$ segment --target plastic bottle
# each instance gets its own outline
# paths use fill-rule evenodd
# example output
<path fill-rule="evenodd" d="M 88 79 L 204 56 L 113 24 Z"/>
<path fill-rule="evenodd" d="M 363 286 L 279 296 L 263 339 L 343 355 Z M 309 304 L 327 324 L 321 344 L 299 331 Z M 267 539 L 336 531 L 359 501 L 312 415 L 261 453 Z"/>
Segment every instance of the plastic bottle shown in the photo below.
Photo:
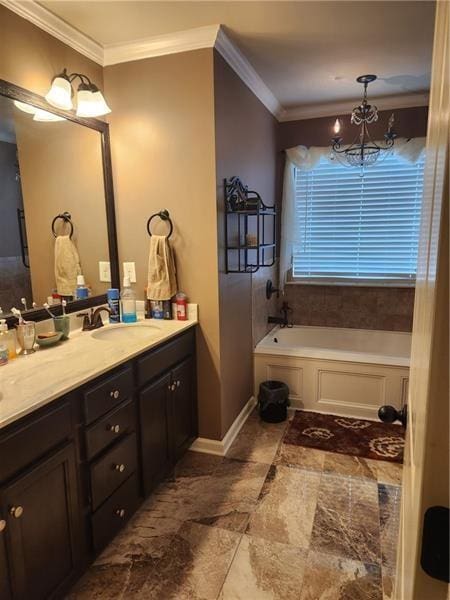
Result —
<path fill-rule="evenodd" d="M 177 320 L 187 320 L 187 295 L 182 292 L 178 292 L 176 295 L 176 310 Z"/>
<path fill-rule="evenodd" d="M 0 344 L 0 366 L 5 365 L 8 363 L 8 357 L 9 355 L 8 350 L 5 344 L 1 343 Z"/>
<path fill-rule="evenodd" d="M 16 346 L 16 340 L 14 331 L 8 329 L 5 319 L 0 319 L 0 345 L 6 346 L 8 353 L 8 359 L 11 360 L 17 357 Z"/>
<path fill-rule="evenodd" d="M 111 312 L 109 319 L 109 323 L 120 323 L 120 315 L 119 298 L 120 296 L 118 288 L 111 288 L 107 290 L 107 299 L 109 308 Z"/>
<path fill-rule="evenodd" d="M 88 298 L 89 292 L 89 291 L 85 284 L 85 280 L 83 275 L 78 275 L 77 278 L 77 286 L 75 291 L 76 299 L 81 300 L 79 299 L 84 299 Z"/>
<path fill-rule="evenodd" d="M 136 302 L 136 296 L 133 290 L 131 289 L 129 277 L 125 276 L 123 280 L 123 288 L 121 294 L 121 318 L 122 322 L 127 323 L 132 323 L 137 321 Z"/>

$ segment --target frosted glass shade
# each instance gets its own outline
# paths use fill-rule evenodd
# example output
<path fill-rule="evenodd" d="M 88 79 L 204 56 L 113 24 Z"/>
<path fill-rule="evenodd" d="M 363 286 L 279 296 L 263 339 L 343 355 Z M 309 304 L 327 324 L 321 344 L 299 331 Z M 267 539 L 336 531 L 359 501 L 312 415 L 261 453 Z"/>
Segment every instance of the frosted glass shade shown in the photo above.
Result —
<path fill-rule="evenodd" d="M 31 105 L 19 101 L 14 99 L 14 103 L 15 107 L 24 112 L 28 114 L 30 114 L 34 115 L 38 109 L 35 107 Z"/>
<path fill-rule="evenodd" d="M 97 117 L 105 115 L 111 112 L 111 110 L 108 106 L 100 90 L 94 91 L 83 89 L 77 91 L 77 106 L 76 115 L 82 117 Z"/>
<path fill-rule="evenodd" d="M 59 76 L 54 78 L 50 89 L 45 98 L 49 104 L 57 108 L 65 110 L 69 110 L 73 108 L 72 97 L 72 89 L 70 81 L 64 77 Z"/>
<path fill-rule="evenodd" d="M 67 119 L 64 119 L 64 118 L 41 109 L 37 109 L 34 115 L 33 120 L 43 122 L 49 122 L 64 121 Z"/>

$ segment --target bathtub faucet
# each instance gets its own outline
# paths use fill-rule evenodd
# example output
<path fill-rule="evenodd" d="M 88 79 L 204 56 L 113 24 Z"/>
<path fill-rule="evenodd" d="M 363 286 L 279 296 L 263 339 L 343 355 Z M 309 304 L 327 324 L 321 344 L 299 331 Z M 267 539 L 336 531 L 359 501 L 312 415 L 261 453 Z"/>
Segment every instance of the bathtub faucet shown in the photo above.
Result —
<path fill-rule="evenodd" d="M 289 321 L 288 314 L 292 314 L 293 310 L 288 304 L 287 302 L 283 302 L 280 311 L 282 315 L 281 317 L 268 316 L 268 323 L 279 324 L 281 328 L 289 327 L 288 328 L 293 327 L 293 323 Z"/>

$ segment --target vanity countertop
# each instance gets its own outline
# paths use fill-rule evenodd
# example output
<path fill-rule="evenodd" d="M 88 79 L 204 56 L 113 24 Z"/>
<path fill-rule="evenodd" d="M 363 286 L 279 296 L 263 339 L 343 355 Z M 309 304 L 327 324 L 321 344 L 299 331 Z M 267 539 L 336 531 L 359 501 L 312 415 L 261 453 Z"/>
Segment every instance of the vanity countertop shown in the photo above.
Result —
<path fill-rule="evenodd" d="M 135 325 L 107 325 L 102 329 L 89 332 L 72 331 L 68 340 L 50 348 L 37 350 L 34 354 L 16 358 L 0 368 L 0 429 L 119 365 L 150 349 L 155 347 L 193 326 L 197 324 L 196 318 L 187 321 L 167 320 L 158 320 L 140 321 Z M 106 338 L 96 339 L 97 332 L 120 327 L 135 327 L 136 325 L 149 327 L 148 339 L 142 335 L 127 339 L 126 343 L 118 339 Z"/>

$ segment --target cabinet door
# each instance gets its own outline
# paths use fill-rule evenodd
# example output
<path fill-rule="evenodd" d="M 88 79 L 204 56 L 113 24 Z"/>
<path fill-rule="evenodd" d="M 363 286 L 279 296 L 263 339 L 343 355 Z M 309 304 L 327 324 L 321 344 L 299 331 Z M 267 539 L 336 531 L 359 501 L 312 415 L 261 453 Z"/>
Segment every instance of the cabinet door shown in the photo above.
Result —
<path fill-rule="evenodd" d="M 142 459 L 143 485 L 146 497 L 171 469 L 172 464 L 169 441 L 168 422 L 168 404 L 170 380 L 169 373 L 148 386 L 139 395 L 140 416 Z"/>
<path fill-rule="evenodd" d="M 171 396 L 171 430 L 173 447 L 175 460 L 178 460 L 192 442 L 196 435 L 196 418 L 194 389 L 195 373 L 194 375 L 195 363 L 193 357 L 189 357 L 172 370 L 172 389 L 174 390 Z"/>
<path fill-rule="evenodd" d="M 11 597 L 10 585 L 9 580 L 9 571 L 6 552 L 6 531 L 7 523 L 3 516 L 0 512 L 0 600 L 9 600 Z"/>
<path fill-rule="evenodd" d="M 14 598 L 39 600 L 59 596 L 65 586 L 75 574 L 79 566 L 81 546 L 80 537 L 80 520 L 74 446 L 72 442 L 46 460 L 39 463 L 4 489 L 2 495 L 4 511 L 7 515 L 7 544 Z"/>

